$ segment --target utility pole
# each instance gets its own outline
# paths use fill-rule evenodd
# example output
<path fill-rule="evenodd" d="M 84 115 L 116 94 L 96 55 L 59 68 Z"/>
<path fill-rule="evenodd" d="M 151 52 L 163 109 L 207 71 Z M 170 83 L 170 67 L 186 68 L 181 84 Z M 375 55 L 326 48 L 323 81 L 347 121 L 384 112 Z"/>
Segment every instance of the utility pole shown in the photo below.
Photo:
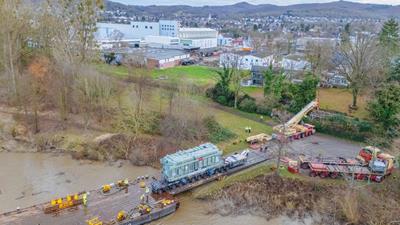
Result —
<path fill-rule="evenodd" d="M 287 127 L 285 126 L 285 122 L 282 122 L 287 120 L 288 115 L 280 115 L 282 116 L 277 115 L 277 119 L 278 119 L 280 124 L 282 124 L 282 128 L 283 128 L 279 133 L 277 137 L 276 136 L 278 150 L 277 167 L 276 174 L 279 175 L 280 171 L 280 165 L 281 161 L 282 153 L 283 148 L 286 146 L 288 140 L 286 136 Z"/>

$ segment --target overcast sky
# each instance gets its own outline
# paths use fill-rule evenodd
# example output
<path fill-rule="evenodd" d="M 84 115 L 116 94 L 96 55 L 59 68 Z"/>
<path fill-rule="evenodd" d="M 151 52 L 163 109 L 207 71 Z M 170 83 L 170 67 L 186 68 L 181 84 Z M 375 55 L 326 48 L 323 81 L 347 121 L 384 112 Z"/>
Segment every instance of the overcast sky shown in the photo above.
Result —
<path fill-rule="evenodd" d="M 217 0 L 219 1 L 213 0 L 113 0 L 111 1 L 120 2 L 125 4 L 138 5 L 175 5 L 180 4 L 200 6 L 205 5 L 223 5 L 232 4 L 243 1 L 245 0 Z M 247 0 L 247 2 L 254 4 L 263 4 L 267 3 L 270 4 L 283 5 L 287 5 L 303 3 L 318 3 L 331 2 L 334 0 Z M 355 2 L 366 3 L 385 4 L 396 5 L 400 5 L 400 0 L 351 0 Z"/>

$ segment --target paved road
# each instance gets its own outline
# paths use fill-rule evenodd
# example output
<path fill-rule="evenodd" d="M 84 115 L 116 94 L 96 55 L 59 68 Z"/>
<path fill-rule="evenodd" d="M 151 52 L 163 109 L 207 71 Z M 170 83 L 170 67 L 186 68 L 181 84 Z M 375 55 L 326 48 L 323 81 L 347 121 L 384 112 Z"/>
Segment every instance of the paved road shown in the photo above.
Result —
<path fill-rule="evenodd" d="M 300 154 L 300 153 L 312 156 L 316 156 L 320 155 L 324 156 L 331 157 L 339 156 L 349 158 L 353 158 L 356 156 L 363 145 L 359 143 L 337 138 L 321 134 L 315 134 L 317 135 L 310 136 L 306 138 L 294 141 L 289 144 L 289 149 L 286 151 L 290 154 Z"/>

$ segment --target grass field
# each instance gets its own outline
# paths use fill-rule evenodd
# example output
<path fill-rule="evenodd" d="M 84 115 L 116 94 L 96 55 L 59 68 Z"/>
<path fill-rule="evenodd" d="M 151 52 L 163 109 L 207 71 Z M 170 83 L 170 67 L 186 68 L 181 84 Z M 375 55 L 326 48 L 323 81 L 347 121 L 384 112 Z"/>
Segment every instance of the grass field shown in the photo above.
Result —
<path fill-rule="evenodd" d="M 359 110 L 353 112 L 349 112 L 348 107 L 352 102 L 352 95 L 350 90 L 346 89 L 340 89 L 332 88 L 328 89 L 322 88 L 319 90 L 320 108 L 326 110 L 331 110 L 341 112 L 354 117 L 363 118 L 368 118 L 368 113 L 366 110 L 368 99 L 366 96 L 359 96 L 358 101 Z M 242 90 L 247 94 L 260 101 L 264 97 L 263 93 L 263 89 L 260 87 L 246 87 Z"/>
<path fill-rule="evenodd" d="M 219 181 L 216 181 L 212 183 L 198 188 L 194 190 L 194 194 L 193 194 L 195 198 L 203 199 L 209 196 L 211 196 L 223 188 L 227 187 L 238 182 L 242 182 L 247 181 L 259 176 L 268 174 L 268 173 L 272 172 L 272 166 L 273 165 L 264 163 L 245 170 L 235 174 L 227 177 Z"/>
<path fill-rule="evenodd" d="M 180 66 L 172 68 L 162 69 L 155 69 L 151 71 L 153 79 L 165 80 L 184 81 L 188 83 L 195 84 L 199 86 L 205 86 L 214 84 L 217 80 L 217 69 L 204 66 L 199 66 L 196 65 L 192 66 Z M 104 73 L 113 75 L 117 77 L 124 77 L 128 75 L 128 68 L 124 66 L 116 66 L 105 64 L 96 64 L 95 66 L 97 70 Z"/>
<path fill-rule="evenodd" d="M 242 91 L 252 97 L 259 101 L 264 99 L 264 92 L 263 87 L 243 87 Z"/>
<path fill-rule="evenodd" d="M 368 118 L 368 113 L 366 109 L 368 98 L 364 96 L 359 96 L 358 101 L 358 105 L 359 109 L 354 112 L 349 113 L 348 107 L 352 102 L 352 95 L 350 90 L 346 89 L 339 89 L 332 88 L 328 89 L 319 89 L 320 107 L 322 109 L 328 110 L 332 110 L 345 113 L 351 116 L 362 118 Z"/>
<path fill-rule="evenodd" d="M 155 79 L 162 78 L 173 79 L 179 81 L 183 80 L 187 82 L 201 86 L 215 84 L 217 80 L 217 69 L 207 67 L 203 66 L 178 66 L 180 67 L 168 68 L 169 69 L 155 70 L 153 72 L 153 76 Z"/>

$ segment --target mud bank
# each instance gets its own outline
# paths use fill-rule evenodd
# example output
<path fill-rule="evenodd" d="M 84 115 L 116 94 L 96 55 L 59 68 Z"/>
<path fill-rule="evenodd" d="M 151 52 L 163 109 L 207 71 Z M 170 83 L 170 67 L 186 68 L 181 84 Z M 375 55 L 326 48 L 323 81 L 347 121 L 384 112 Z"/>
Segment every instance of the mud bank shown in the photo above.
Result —
<path fill-rule="evenodd" d="M 286 216 L 294 220 L 308 220 L 312 218 L 314 224 L 389 224 L 394 221 L 400 221 L 400 181 L 398 172 L 380 184 L 369 184 L 362 182 L 354 184 L 339 181 L 327 182 L 321 182 L 321 180 L 282 177 L 275 174 L 260 176 L 250 181 L 237 183 L 225 188 L 209 198 L 210 202 L 209 213 L 214 213 L 225 216 L 238 215 L 247 215 L 249 214 L 262 217 L 268 220 L 281 217 Z"/>

